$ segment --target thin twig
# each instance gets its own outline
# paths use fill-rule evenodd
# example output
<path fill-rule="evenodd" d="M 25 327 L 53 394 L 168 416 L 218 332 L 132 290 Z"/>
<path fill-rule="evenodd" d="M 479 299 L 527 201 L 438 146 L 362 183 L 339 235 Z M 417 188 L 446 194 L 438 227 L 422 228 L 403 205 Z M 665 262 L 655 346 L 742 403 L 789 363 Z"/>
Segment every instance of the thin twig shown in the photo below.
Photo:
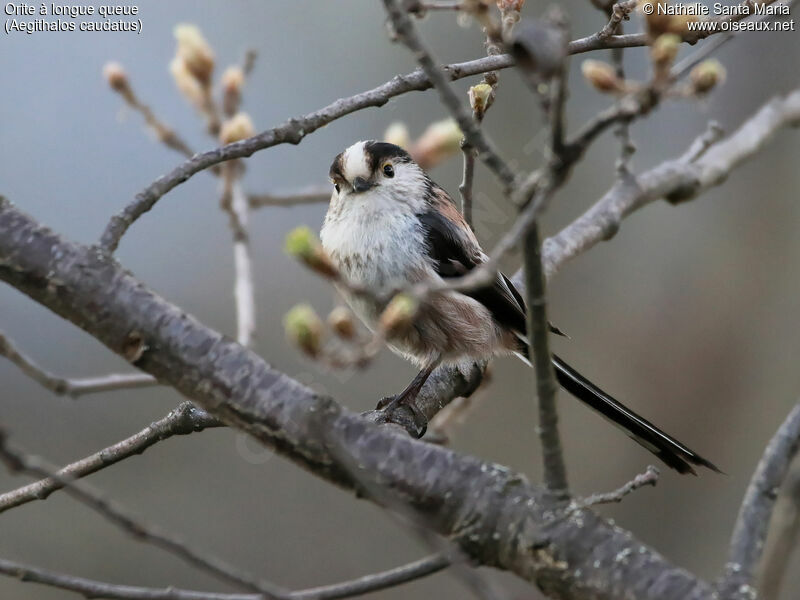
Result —
<path fill-rule="evenodd" d="M 245 347 L 250 346 L 256 331 L 255 304 L 252 265 L 247 227 L 249 214 L 249 208 L 247 199 L 243 192 L 239 178 L 241 174 L 241 166 L 238 161 L 230 161 L 223 165 L 221 208 L 228 214 L 233 240 L 235 275 L 234 289 L 237 323 L 237 341 Z"/>
<path fill-rule="evenodd" d="M 465 9 L 465 2 L 462 0 L 437 0 L 433 1 L 425 2 L 420 1 L 411 3 L 408 10 L 416 14 L 423 14 L 427 11 L 446 11 L 453 10 L 457 11 Z"/>
<path fill-rule="evenodd" d="M 258 593 L 268 600 L 279 600 L 286 592 L 274 584 L 259 581 L 216 558 L 205 554 L 193 548 L 173 535 L 163 532 L 133 516 L 115 503 L 113 503 L 84 483 L 63 478 L 37 458 L 11 447 L 4 433 L 0 432 L 0 458 L 10 470 L 35 476 L 58 480 L 68 494 L 137 540 L 151 544 L 164 550 L 206 573 L 243 589 Z"/>
<path fill-rule="evenodd" d="M 614 124 L 629 125 L 634 119 L 646 115 L 658 105 L 667 90 L 662 89 L 653 83 L 622 97 L 612 106 L 595 115 L 579 129 L 577 133 L 566 143 L 568 154 L 573 161 L 580 159 L 593 141 L 601 134 Z M 621 57 L 617 57 L 617 73 L 620 77 L 624 75 L 621 66 Z M 623 154 L 627 156 L 631 153 L 633 149 L 623 146 Z M 674 70 L 667 81 L 672 81 L 675 77 Z"/>
<path fill-rule="evenodd" d="M 660 472 L 655 466 L 649 465 L 643 473 L 638 474 L 632 479 L 619 488 L 611 492 L 600 493 L 596 493 L 581 499 L 574 500 L 570 505 L 570 511 L 603 504 L 618 503 L 622 501 L 626 496 L 639 489 L 646 486 L 655 486 L 660 476 Z"/>
<path fill-rule="evenodd" d="M 199 172 L 225 161 L 247 157 L 258 151 L 284 143 L 298 144 L 303 138 L 331 122 L 354 112 L 370 107 L 382 106 L 392 98 L 411 91 L 422 91 L 430 88 L 432 84 L 428 76 L 419 69 L 411 73 L 397 76 L 376 88 L 334 102 L 323 108 L 299 118 L 293 118 L 279 126 L 265 131 L 253 137 L 196 155 L 152 183 L 137 195 L 135 199 L 109 221 L 101 237 L 100 247 L 109 252 L 114 252 L 127 229 L 140 217 L 152 208 L 161 197 Z M 474 75 L 511 67 L 513 63 L 513 58 L 505 54 L 461 63 L 456 63 L 442 67 L 450 80 L 457 80 Z M 594 35 L 572 41 L 568 46 L 568 54 L 577 54 L 606 48 L 644 46 L 648 42 L 645 34 L 614 36 L 604 39 Z"/>
<path fill-rule="evenodd" d="M 194 157 L 195 152 L 172 128 L 156 116 L 149 106 L 141 101 L 135 93 L 128 77 L 120 65 L 111 63 L 106 66 L 105 72 L 113 91 L 118 92 L 127 105 L 142 115 L 146 123 L 164 145 L 188 158 Z M 221 170 L 218 164 L 209 169 L 214 176 L 219 176 Z"/>
<path fill-rule="evenodd" d="M 199 101 L 198 107 L 200 114 L 206 119 L 206 129 L 208 134 L 214 139 L 218 138 L 221 128 L 222 123 L 220 118 L 219 109 L 214 99 L 211 81 L 206 82 L 198 82 L 200 85 L 201 95 Z"/>
<path fill-rule="evenodd" d="M 242 63 L 242 70 L 245 76 L 249 76 L 251 74 L 258 56 L 257 50 L 253 48 L 250 48 L 246 50 Z"/>
<path fill-rule="evenodd" d="M 467 224 L 474 229 L 473 218 L 473 198 L 475 159 L 475 150 L 464 138 L 461 145 L 463 157 L 462 180 L 458 188 L 462 203 L 461 211 Z M 484 23 L 484 32 L 486 36 L 485 44 L 487 56 L 496 56 L 502 54 L 503 45 L 501 27 L 495 24 L 486 11 L 482 16 Z M 473 109 L 473 119 L 480 125 L 485 114 L 492 104 L 499 77 L 496 71 L 488 71 L 483 76 L 482 83 L 491 86 L 491 91 L 480 110 Z M 514 15 L 506 14 L 512 10 L 501 8 L 502 22 L 510 22 L 520 17 L 517 10 Z"/>
<path fill-rule="evenodd" d="M 182 138 L 170 127 L 156 116 L 150 107 L 139 99 L 133 88 L 128 75 L 118 63 L 110 63 L 105 66 L 104 72 L 113 91 L 117 92 L 128 106 L 141 114 L 147 125 L 155 134 L 159 141 L 169 148 L 189 158 L 193 156 L 194 152 Z"/>
<path fill-rule="evenodd" d="M 549 346 L 549 331 L 546 304 L 545 280 L 541 260 L 541 242 L 537 223 L 533 223 L 524 238 L 524 264 L 525 268 L 528 335 L 536 378 L 536 393 L 538 401 L 538 434 L 541 442 L 545 484 L 550 490 L 564 495 L 569 491 L 561 441 L 557 425 L 558 421 L 556 398 L 558 389 L 553 368 Z"/>
<path fill-rule="evenodd" d="M 475 157 L 474 152 L 470 146 L 462 143 L 463 163 L 462 180 L 458 187 L 461 198 L 461 211 L 467 224 L 473 229 L 473 196 Z"/>
<path fill-rule="evenodd" d="M 0 355 L 8 359 L 17 366 L 29 377 L 50 391 L 58 395 L 66 395 L 76 398 L 84 395 L 109 391 L 156 386 L 158 382 L 150 375 L 143 373 L 117 374 L 110 374 L 102 376 L 68 379 L 57 376 L 41 368 L 30 358 L 20 351 L 10 339 L 0 332 Z"/>
<path fill-rule="evenodd" d="M 89 598 L 100 598 L 122 600 L 265 600 L 262 594 L 219 593 L 188 590 L 170 586 L 166 588 L 154 588 L 113 584 L 60 573 L 38 567 L 0 558 L 0 574 L 15 578 L 24 582 L 36 583 L 59 589 L 71 591 Z M 290 592 L 282 596 L 283 600 L 331 600 L 354 597 L 406 583 L 440 571 L 449 565 L 449 561 L 440 555 L 432 555 L 409 564 L 340 583 Z"/>
<path fill-rule="evenodd" d="M 762 556 L 763 549 L 778 491 L 784 482 L 792 461 L 800 446 L 800 404 L 796 404 L 770 441 L 752 477 L 739 513 L 730 544 L 728 560 L 725 567 L 725 573 L 718 584 L 719 595 L 725 599 L 746 599 L 755 597 L 754 578 Z"/>
<path fill-rule="evenodd" d="M 406 583 L 440 571 L 450 566 L 450 560 L 441 554 L 433 554 L 425 558 L 389 570 L 368 575 L 349 581 L 293 592 L 288 596 L 292 600 L 331 600 L 352 597 L 385 589 Z"/>
<path fill-rule="evenodd" d="M 247 79 L 253 70 L 257 56 L 257 52 L 253 49 L 248 49 L 243 58 L 241 67 L 231 67 L 223 74 L 222 81 L 222 101 L 223 113 L 227 118 L 231 118 L 239 111 L 242 101 L 242 89 Z"/>
<path fill-rule="evenodd" d="M 610 13 L 610 17 L 608 23 L 597 33 L 602 37 L 608 37 L 617 33 L 620 25 L 623 20 L 628 20 L 630 14 L 637 6 L 639 0 L 625 0 L 612 5 L 608 9 Z"/>
<path fill-rule="evenodd" d="M 691 145 L 679 160 L 687 163 L 691 163 L 696 161 L 702 157 L 710 147 L 717 143 L 724 135 L 724 131 L 718 122 L 712 120 L 708 124 L 705 132 L 694 140 Z"/>
<path fill-rule="evenodd" d="M 205 592 L 181 589 L 171 586 L 163 588 L 151 588 L 136 586 L 114 584 L 75 576 L 0 558 L 0 574 L 26 582 L 41 584 L 50 587 L 74 592 L 86 598 L 124 600 L 263 600 L 259 594 L 232 594 Z"/>
<path fill-rule="evenodd" d="M 564 138 L 565 124 L 565 109 L 567 94 L 566 58 L 559 48 L 560 44 L 555 43 L 541 53 L 549 52 L 552 72 L 544 92 L 535 82 L 544 75 L 536 70 L 536 61 L 528 68 L 523 69 L 526 81 L 533 92 L 540 97 L 543 111 L 549 122 L 549 156 L 546 166 L 535 175 L 536 185 L 530 187 L 533 197 L 528 207 L 524 207 L 522 213 L 529 212 L 528 218 L 517 218 L 525 224 L 518 229 L 521 236 L 525 277 L 527 335 L 529 343 L 529 357 L 535 369 L 535 383 L 538 406 L 538 435 L 541 442 L 544 482 L 548 489 L 560 495 L 568 495 L 567 473 L 558 426 L 557 395 L 558 391 L 549 344 L 550 333 L 547 312 L 546 283 L 541 257 L 541 237 L 533 206 L 544 207 L 552 195 L 568 177 L 570 156 L 567 156 Z M 562 39 L 567 37 L 567 19 L 557 9 L 553 9 L 547 21 L 548 26 Z M 514 193 L 519 196 L 520 190 L 515 188 Z"/>
<path fill-rule="evenodd" d="M 314 186 L 294 192 L 285 194 L 250 194 L 247 199 L 251 209 L 256 209 L 264 207 L 289 207 L 307 204 L 325 203 L 329 202 L 332 193 L 330 184 L 326 186 Z"/>
<path fill-rule="evenodd" d="M 636 148 L 630 136 L 630 119 L 619 119 L 616 134 L 620 142 L 620 155 L 616 167 L 618 177 L 627 177 L 630 173 L 630 160 Z M 608 7 L 609 21 L 605 29 L 608 35 L 624 33 L 622 21 L 629 19 L 629 14 L 635 9 L 638 2 L 625 0 L 612 5 Z M 617 79 L 625 82 L 624 55 L 624 48 L 616 48 L 611 51 L 612 61 L 614 65 Z"/>
<path fill-rule="evenodd" d="M 190 402 L 184 402 L 162 419 L 154 422 L 134 435 L 63 467 L 56 472 L 57 478 L 48 477 L 0 495 L 0 513 L 35 500 L 45 500 L 52 493 L 63 488 L 62 479 L 73 481 L 89 475 L 131 457 L 139 455 L 155 444 L 177 435 L 184 435 L 210 428 L 223 426 L 221 422 Z"/>
<path fill-rule="evenodd" d="M 480 130 L 477 124 L 467 111 L 458 97 L 449 84 L 450 79 L 422 43 L 411 20 L 398 0 L 384 0 L 384 4 L 398 38 L 411 52 L 439 95 L 441 100 L 458 124 L 465 137 L 466 143 L 476 151 L 477 155 L 498 178 L 507 192 L 515 184 L 517 176 L 499 155 L 494 145 Z"/>

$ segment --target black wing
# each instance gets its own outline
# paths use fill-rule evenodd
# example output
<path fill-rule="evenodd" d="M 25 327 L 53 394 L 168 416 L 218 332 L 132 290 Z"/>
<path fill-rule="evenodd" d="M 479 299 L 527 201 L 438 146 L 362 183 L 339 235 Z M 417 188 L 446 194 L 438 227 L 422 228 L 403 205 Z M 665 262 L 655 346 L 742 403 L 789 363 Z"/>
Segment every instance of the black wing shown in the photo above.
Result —
<path fill-rule="evenodd" d="M 695 473 L 691 465 L 700 465 L 719 472 L 717 467 L 622 404 L 585 378 L 554 354 L 552 360 L 558 381 L 563 388 L 626 432 L 631 438 L 658 457 L 666 464 L 681 473 Z M 470 271 L 483 262 L 484 256 L 474 239 L 470 239 L 464 231 L 466 226 L 449 198 L 444 198 L 439 202 L 451 202 L 444 210 L 433 210 L 419 215 L 431 259 L 438 274 L 444 278 L 459 277 Z M 508 278 L 499 273 L 493 285 L 464 293 L 485 305 L 497 321 L 523 337 L 526 330 L 525 302 Z M 528 350 L 527 344 L 520 339 L 520 354 L 527 356 Z M 460 224 L 445 216 L 451 212 Z"/>
<path fill-rule="evenodd" d="M 468 239 L 462 228 L 436 209 L 419 215 L 430 256 L 436 271 L 442 278 L 450 278 L 462 276 L 483 262 L 483 255 L 476 243 Z M 526 329 L 526 320 L 523 300 L 508 278 L 498 272 L 495 282 L 491 285 L 462 293 L 482 303 L 500 324 L 524 336 Z"/>

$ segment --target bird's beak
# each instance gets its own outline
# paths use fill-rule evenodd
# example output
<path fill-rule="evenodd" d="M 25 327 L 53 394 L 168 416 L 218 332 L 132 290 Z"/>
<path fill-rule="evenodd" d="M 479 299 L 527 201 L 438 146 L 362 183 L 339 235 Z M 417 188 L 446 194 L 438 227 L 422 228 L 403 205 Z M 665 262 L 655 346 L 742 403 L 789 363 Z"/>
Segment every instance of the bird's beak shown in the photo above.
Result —
<path fill-rule="evenodd" d="M 355 192 L 364 192 L 374 186 L 367 181 L 367 180 L 361 177 L 356 177 L 353 181 L 352 185 Z"/>

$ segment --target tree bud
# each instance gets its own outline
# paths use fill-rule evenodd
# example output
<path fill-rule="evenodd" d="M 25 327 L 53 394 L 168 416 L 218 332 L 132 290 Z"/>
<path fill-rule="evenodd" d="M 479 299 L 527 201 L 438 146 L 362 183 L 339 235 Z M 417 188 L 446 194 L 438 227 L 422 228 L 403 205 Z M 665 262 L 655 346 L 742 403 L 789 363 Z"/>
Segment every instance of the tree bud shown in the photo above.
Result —
<path fill-rule="evenodd" d="M 694 92 L 701 95 L 709 92 L 718 84 L 724 81 L 726 75 L 726 71 L 722 64 L 716 59 L 709 59 L 700 63 L 693 68 L 689 76 L 692 86 Z"/>
<path fill-rule="evenodd" d="M 463 134 L 455 120 L 451 119 L 445 119 L 431 124 L 417 141 L 411 153 L 422 168 L 429 168 L 441 162 L 450 156 L 460 151 Z"/>
<path fill-rule="evenodd" d="M 328 324 L 335 333 L 340 337 L 344 339 L 352 339 L 355 334 L 355 325 L 351 311 L 343 306 L 338 306 L 329 313 L 327 320 Z"/>
<path fill-rule="evenodd" d="M 214 55 L 213 51 L 197 26 L 190 24 L 179 24 L 174 29 L 174 35 L 178 43 L 177 56 L 183 60 L 190 73 L 204 86 L 209 86 L 214 66 Z"/>
<path fill-rule="evenodd" d="M 129 89 L 129 83 L 126 71 L 119 62 L 107 62 L 103 68 L 103 74 L 111 88 L 116 92 L 123 93 Z"/>
<path fill-rule="evenodd" d="M 298 259 L 311 269 L 325 277 L 332 278 L 338 276 L 338 271 L 328 256 L 315 234 L 307 226 L 299 226 L 291 231 L 286 238 L 285 247 L 285 251 L 291 256 Z"/>
<path fill-rule="evenodd" d="M 418 310 L 418 301 L 410 295 L 403 293 L 399 293 L 391 300 L 381 315 L 380 320 L 381 329 L 388 338 L 402 333 L 412 324 Z"/>
<path fill-rule="evenodd" d="M 170 63 L 169 68 L 178 89 L 181 93 L 193 106 L 198 108 L 202 106 L 204 101 L 204 95 L 200 84 L 187 67 L 183 59 L 176 56 Z"/>
<path fill-rule="evenodd" d="M 672 34 L 661 34 L 651 46 L 651 56 L 654 63 L 660 67 L 666 67 L 672 64 L 679 50 L 681 39 L 678 35 Z"/>
<path fill-rule="evenodd" d="M 224 71 L 221 77 L 221 82 L 224 94 L 240 94 L 245 82 L 245 75 L 241 67 L 235 66 L 231 66 Z"/>
<path fill-rule="evenodd" d="M 525 4 L 525 0 L 496 0 L 496 3 L 499 10 L 504 13 L 510 11 L 520 11 Z"/>
<path fill-rule="evenodd" d="M 220 133 L 220 140 L 222 144 L 230 144 L 251 137 L 256 133 L 252 122 L 250 118 L 246 113 L 240 112 L 235 115 L 223 124 Z"/>
<path fill-rule="evenodd" d="M 622 91 L 623 86 L 614 69 L 611 65 L 601 61 L 589 59 L 584 61 L 581 66 L 582 73 L 585 79 L 600 92 L 611 92 Z"/>
<path fill-rule="evenodd" d="M 384 134 L 384 141 L 394 144 L 404 149 L 408 149 L 410 146 L 410 137 L 408 128 L 403 122 L 394 122 L 387 128 Z"/>
<path fill-rule="evenodd" d="M 468 95 L 471 107 L 478 120 L 482 119 L 486 111 L 494 101 L 494 92 L 493 87 L 485 83 L 481 83 L 469 88 Z"/>
<path fill-rule="evenodd" d="M 284 326 L 287 339 L 296 345 L 304 352 L 310 356 L 315 357 L 320 353 L 323 331 L 323 325 L 313 308 L 306 304 L 295 305 L 284 317 Z"/>

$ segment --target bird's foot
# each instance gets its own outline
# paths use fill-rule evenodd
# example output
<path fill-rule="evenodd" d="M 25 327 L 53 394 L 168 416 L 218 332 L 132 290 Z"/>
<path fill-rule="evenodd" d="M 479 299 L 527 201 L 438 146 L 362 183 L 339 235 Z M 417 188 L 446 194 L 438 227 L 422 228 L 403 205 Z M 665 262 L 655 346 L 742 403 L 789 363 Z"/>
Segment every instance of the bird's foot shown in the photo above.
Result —
<path fill-rule="evenodd" d="M 415 400 L 401 395 L 390 396 L 382 398 L 376 406 L 376 410 L 381 410 L 387 415 L 394 412 L 401 407 L 406 407 L 411 414 L 412 422 L 407 424 L 400 422 L 398 423 L 418 438 L 422 438 L 426 434 L 428 421 L 426 417 L 416 404 Z"/>
<path fill-rule="evenodd" d="M 384 397 L 378 402 L 376 406 L 376 410 L 384 410 L 398 400 L 398 395 L 388 396 Z"/>

